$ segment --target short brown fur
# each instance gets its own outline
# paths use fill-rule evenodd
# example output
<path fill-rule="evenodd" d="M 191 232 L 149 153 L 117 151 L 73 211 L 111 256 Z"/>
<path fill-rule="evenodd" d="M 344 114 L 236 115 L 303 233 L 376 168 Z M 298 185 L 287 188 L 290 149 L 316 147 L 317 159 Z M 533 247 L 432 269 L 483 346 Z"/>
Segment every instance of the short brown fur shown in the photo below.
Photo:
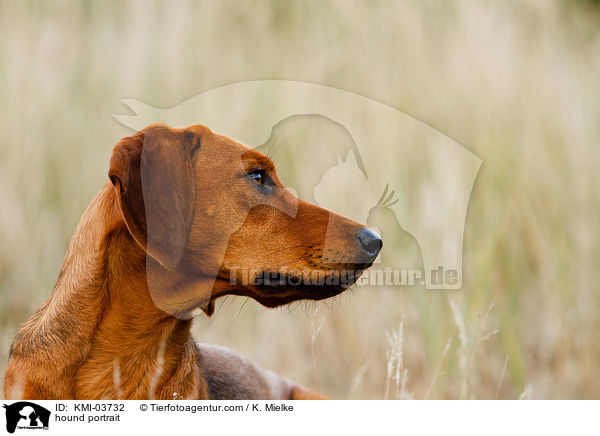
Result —
<path fill-rule="evenodd" d="M 296 198 L 279 182 L 272 162 L 252 149 L 199 125 L 177 130 L 163 125 L 152 125 L 132 136 L 121 140 L 114 150 L 109 172 L 110 180 L 88 206 L 73 236 L 51 296 L 20 329 L 11 348 L 11 356 L 4 384 L 5 399 L 320 399 L 325 397 L 257 366 L 225 348 L 195 343 L 190 334 L 192 310 L 201 308 L 211 315 L 215 299 L 227 294 L 246 295 L 272 308 L 295 300 L 327 298 L 345 290 L 344 286 L 293 287 L 273 290 L 251 284 L 231 285 L 235 266 L 278 272 L 285 264 L 322 272 L 349 267 L 345 254 L 354 250 L 354 234 L 362 225 Z M 256 166 L 267 173 L 275 190 L 267 202 L 244 175 Z M 335 249 L 324 246 L 325 232 Z M 372 263 L 352 266 L 362 271 Z"/>

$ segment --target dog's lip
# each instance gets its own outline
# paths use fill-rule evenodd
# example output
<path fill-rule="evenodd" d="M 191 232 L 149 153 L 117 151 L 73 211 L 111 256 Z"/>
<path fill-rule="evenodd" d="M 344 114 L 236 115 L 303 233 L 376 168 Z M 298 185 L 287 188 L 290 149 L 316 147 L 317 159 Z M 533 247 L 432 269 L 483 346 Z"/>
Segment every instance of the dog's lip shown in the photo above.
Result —
<path fill-rule="evenodd" d="M 345 291 L 352 285 L 345 286 L 336 286 L 300 285 L 291 289 L 287 287 L 276 293 L 271 289 L 269 294 L 263 295 L 254 295 L 253 298 L 266 307 L 277 307 L 301 300 L 321 300 L 333 297 Z"/>
<path fill-rule="evenodd" d="M 250 283 L 234 285 L 229 274 L 218 276 L 219 280 L 228 285 L 226 291 L 210 296 L 213 300 L 227 294 L 234 295 L 238 295 L 250 297 L 266 307 L 277 307 L 301 300 L 321 300 L 333 297 L 345 291 L 353 286 L 364 271 L 371 265 L 361 264 L 348 269 L 354 272 L 353 279 L 345 283 L 329 284 L 327 282 L 320 284 L 307 284 L 300 280 L 297 284 L 283 283 L 278 282 L 265 284 L 264 281 L 257 283 L 255 278 L 269 275 L 276 279 L 285 273 L 273 270 L 262 270 Z M 341 272 L 345 269 L 331 269 L 327 270 L 318 270 L 322 273 L 331 272 Z"/>
<path fill-rule="evenodd" d="M 211 295 L 211 301 L 228 294 L 244 296 L 252 298 L 264 306 L 271 308 L 282 306 L 300 300 L 321 300 L 333 297 L 343 292 L 355 284 L 351 283 L 346 286 L 311 285 L 283 286 L 276 287 L 263 285 L 245 286 L 230 287 L 227 292 Z"/>
<path fill-rule="evenodd" d="M 259 272 L 254 278 L 252 285 L 254 287 L 276 290 L 281 289 L 296 289 L 301 288 L 314 289 L 335 288 L 339 287 L 343 290 L 355 283 L 363 272 L 369 267 L 361 264 L 361 268 L 349 270 L 339 270 L 335 269 L 314 271 L 320 274 L 318 279 L 322 282 L 315 283 L 312 276 L 301 277 L 295 273 L 266 270 Z M 341 275 L 345 271 L 353 273 L 350 280 L 346 274 L 344 282 L 338 277 L 340 281 L 335 284 L 327 283 L 327 281 L 332 279 L 337 274 Z"/>
<path fill-rule="evenodd" d="M 327 284 L 326 282 L 319 284 L 306 283 L 300 280 L 297 284 L 283 283 L 279 282 L 269 283 L 255 283 L 251 286 L 255 291 L 253 298 L 265 306 L 270 307 L 275 307 L 284 305 L 299 300 L 321 300 L 333 297 L 343 292 L 354 285 L 362 273 L 367 268 L 354 270 L 353 279 L 345 283 Z M 273 277 L 283 279 L 284 273 L 273 271 L 264 271 L 256 276 L 262 278 L 269 275 Z"/>

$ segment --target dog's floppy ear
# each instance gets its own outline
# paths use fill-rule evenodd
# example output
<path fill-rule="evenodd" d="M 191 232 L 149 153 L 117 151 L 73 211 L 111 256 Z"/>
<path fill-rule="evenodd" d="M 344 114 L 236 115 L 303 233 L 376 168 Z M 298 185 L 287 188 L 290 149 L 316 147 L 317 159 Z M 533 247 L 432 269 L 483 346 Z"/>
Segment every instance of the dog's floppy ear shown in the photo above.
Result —
<path fill-rule="evenodd" d="M 192 159 L 195 151 L 200 146 L 200 138 L 191 132 L 181 131 L 174 131 L 163 125 L 153 125 L 130 137 L 124 138 L 115 146 L 110 163 L 109 177 L 116 190 L 120 210 L 129 231 L 136 241 L 152 257 L 167 269 L 176 270 L 182 257 L 190 229 L 195 201 L 193 167 Z"/>

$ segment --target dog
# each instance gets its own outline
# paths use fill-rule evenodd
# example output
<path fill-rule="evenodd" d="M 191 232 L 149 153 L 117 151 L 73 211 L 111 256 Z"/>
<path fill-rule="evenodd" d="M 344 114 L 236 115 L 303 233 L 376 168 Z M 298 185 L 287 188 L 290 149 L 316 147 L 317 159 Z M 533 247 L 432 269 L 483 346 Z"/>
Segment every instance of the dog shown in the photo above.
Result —
<path fill-rule="evenodd" d="M 75 231 L 51 296 L 20 328 L 11 347 L 9 364 L 4 381 L 5 399 L 320 399 L 325 397 L 261 367 L 222 347 L 195 343 L 189 332 L 193 316 L 199 308 L 211 316 L 215 300 L 225 295 L 249 296 L 266 307 L 277 307 L 300 299 L 319 300 L 335 296 L 351 286 L 363 271 L 372 265 L 383 244 L 378 234 L 351 220 L 297 198 L 280 183 L 273 163 L 257 151 L 200 125 L 179 129 L 155 123 L 116 144 L 110 161 L 109 180 L 86 209 Z M 303 279 L 304 272 L 310 273 L 311 281 Z"/>

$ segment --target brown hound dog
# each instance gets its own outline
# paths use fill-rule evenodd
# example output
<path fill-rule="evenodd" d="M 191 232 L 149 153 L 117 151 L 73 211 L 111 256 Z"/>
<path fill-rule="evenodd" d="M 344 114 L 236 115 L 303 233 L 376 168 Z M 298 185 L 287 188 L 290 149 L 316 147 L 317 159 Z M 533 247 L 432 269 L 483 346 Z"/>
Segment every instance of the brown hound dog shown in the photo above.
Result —
<path fill-rule="evenodd" d="M 370 266 L 382 247 L 379 235 L 348 219 L 296 198 L 279 180 L 272 162 L 256 151 L 200 125 L 175 130 L 164 125 L 152 125 L 120 141 L 112 152 L 108 182 L 87 208 L 73 236 L 51 296 L 20 329 L 12 345 L 4 386 L 5 399 L 174 399 L 316 399 L 324 397 L 258 366 L 224 348 L 194 343 L 190 333 L 192 311 L 200 307 L 210 316 L 216 299 L 227 294 L 248 296 L 271 308 L 301 299 L 317 300 L 334 296 L 353 284 L 362 271 Z M 321 278 L 310 283 L 295 276 L 301 269 Z M 346 282 L 335 279 L 343 269 L 356 271 Z M 248 268 L 245 283 L 238 272 Z M 270 273 L 276 283 L 263 279 Z"/>

